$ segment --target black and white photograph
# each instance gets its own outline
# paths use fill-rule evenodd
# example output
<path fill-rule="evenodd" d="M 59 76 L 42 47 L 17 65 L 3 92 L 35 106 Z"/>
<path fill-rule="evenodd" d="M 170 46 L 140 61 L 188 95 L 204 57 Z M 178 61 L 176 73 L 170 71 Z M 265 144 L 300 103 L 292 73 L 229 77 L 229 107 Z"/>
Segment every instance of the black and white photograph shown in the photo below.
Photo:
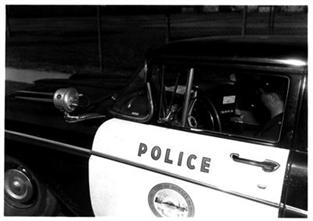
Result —
<path fill-rule="evenodd" d="M 161 4 L 29 4 L 10 4 L 8 0 L 4 6 L 4 66 L 5 73 L 4 98 L 3 217 L 64 217 L 141 218 L 153 219 L 158 217 L 177 218 L 196 218 L 206 220 L 276 220 L 280 218 L 309 218 L 308 209 L 308 4 L 277 5 Z"/>

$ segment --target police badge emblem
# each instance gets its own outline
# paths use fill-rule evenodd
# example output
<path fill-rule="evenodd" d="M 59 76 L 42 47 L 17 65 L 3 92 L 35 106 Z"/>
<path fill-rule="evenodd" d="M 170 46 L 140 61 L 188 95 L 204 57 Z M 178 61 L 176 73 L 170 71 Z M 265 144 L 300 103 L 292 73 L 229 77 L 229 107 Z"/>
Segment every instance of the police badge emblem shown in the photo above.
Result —
<path fill-rule="evenodd" d="M 193 217 L 195 209 L 192 200 L 188 194 L 180 187 L 174 184 L 168 183 L 162 183 L 153 187 L 150 191 L 148 197 L 149 206 L 154 214 L 159 217 Z"/>

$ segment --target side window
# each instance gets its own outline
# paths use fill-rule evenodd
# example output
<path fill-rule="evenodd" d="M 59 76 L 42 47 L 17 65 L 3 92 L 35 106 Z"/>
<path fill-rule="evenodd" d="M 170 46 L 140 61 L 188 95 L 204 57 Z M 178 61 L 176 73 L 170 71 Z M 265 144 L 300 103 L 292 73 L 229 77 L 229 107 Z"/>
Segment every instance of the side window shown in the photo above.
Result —
<path fill-rule="evenodd" d="M 140 71 L 140 72 L 133 80 L 124 91 L 120 93 L 118 97 L 115 98 L 116 102 L 114 104 L 112 108 L 111 113 L 119 117 L 125 118 L 136 121 L 143 122 L 147 121 L 152 113 L 153 109 L 151 99 L 151 93 L 150 88 L 148 88 L 146 83 L 144 80 L 144 75 L 142 74 L 143 70 Z"/>
<path fill-rule="evenodd" d="M 216 70 L 208 68 L 194 68 L 194 74 L 190 96 L 186 96 L 187 91 L 188 75 L 190 68 L 166 66 L 164 66 L 154 75 L 155 79 L 158 83 L 159 104 L 158 123 L 165 124 L 175 127 L 180 127 L 202 133 L 211 132 L 224 134 L 228 136 L 238 136 L 273 142 L 278 142 L 279 140 L 284 117 L 285 105 L 289 82 L 288 78 L 279 75 L 257 72 L 248 72 L 240 70 Z M 182 115 L 186 97 L 189 98 L 187 116 Z M 182 117 L 187 117 L 183 121 Z"/>
<path fill-rule="evenodd" d="M 189 125 L 197 129 L 212 130 L 227 134 L 248 137 L 276 142 L 279 140 L 284 114 L 286 97 L 288 88 L 288 79 L 284 77 L 271 75 L 263 73 L 246 73 L 238 71 L 220 71 L 208 72 L 205 70 L 198 69 L 198 74 L 195 74 L 195 80 L 194 84 L 197 85 L 198 91 L 197 101 L 190 117 Z"/>
<path fill-rule="evenodd" d="M 187 75 L 189 70 L 188 68 L 181 68 L 169 66 L 163 66 L 162 72 L 160 77 L 161 85 L 160 83 L 161 88 L 161 92 L 160 103 L 161 101 L 159 116 L 159 121 L 163 123 L 168 123 L 174 126 L 180 126 L 182 121 L 182 113 L 185 96 L 186 90 L 187 79 Z"/>

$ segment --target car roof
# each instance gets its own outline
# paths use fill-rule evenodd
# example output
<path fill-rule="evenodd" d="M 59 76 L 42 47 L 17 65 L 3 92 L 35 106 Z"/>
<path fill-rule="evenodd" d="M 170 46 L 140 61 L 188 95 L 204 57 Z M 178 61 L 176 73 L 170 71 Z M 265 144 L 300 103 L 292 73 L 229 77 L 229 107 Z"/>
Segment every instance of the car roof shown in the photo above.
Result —
<path fill-rule="evenodd" d="M 167 59 L 175 59 L 208 60 L 218 62 L 224 62 L 259 63 L 273 65 L 296 66 L 307 66 L 307 40 L 306 36 L 229 36 L 225 37 L 214 37 L 196 38 L 171 42 L 155 50 L 149 52 L 147 56 L 148 58 Z"/>

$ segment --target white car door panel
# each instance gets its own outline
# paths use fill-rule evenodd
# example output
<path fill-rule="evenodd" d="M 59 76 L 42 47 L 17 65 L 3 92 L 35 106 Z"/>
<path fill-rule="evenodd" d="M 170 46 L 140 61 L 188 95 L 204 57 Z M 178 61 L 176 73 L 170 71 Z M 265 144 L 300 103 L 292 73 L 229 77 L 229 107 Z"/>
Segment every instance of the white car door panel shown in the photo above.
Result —
<path fill-rule="evenodd" d="M 273 147 L 242 142 L 159 127 L 115 119 L 102 123 L 95 136 L 92 150 L 94 154 L 89 160 L 89 180 L 92 205 L 95 215 L 120 216 L 118 215 L 152 216 L 167 208 L 163 215 L 168 216 L 172 215 L 179 216 L 225 216 L 229 214 L 221 214 L 222 209 L 241 216 L 247 216 L 262 212 L 263 217 L 278 217 L 278 211 L 289 150 Z M 270 162 L 269 165 L 277 165 L 271 172 L 261 167 L 262 162 Z M 159 199 L 147 200 L 152 193 L 156 193 L 154 197 Z M 154 202 L 162 207 L 153 207 Z M 193 202 L 188 206 L 188 201 Z M 164 197 L 164 203 L 160 198 Z"/>

